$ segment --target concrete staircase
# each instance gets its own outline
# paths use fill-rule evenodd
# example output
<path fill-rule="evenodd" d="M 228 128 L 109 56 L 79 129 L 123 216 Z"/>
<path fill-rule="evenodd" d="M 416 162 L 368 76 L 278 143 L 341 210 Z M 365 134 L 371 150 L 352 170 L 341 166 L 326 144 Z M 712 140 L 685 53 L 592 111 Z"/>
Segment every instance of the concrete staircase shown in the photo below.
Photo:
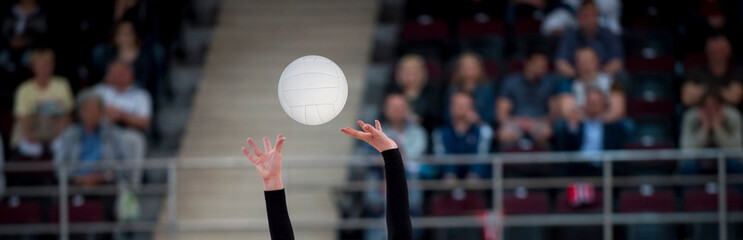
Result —
<path fill-rule="evenodd" d="M 273 141 L 279 132 L 288 137 L 284 147 L 285 165 L 291 165 L 290 158 L 300 156 L 339 156 L 350 155 L 354 141 L 337 131 L 342 127 L 353 125 L 358 113 L 378 2 L 370 0 L 349 1 L 345 0 L 224 0 L 222 4 L 218 25 L 214 30 L 205 65 L 193 105 L 189 122 L 181 144 L 179 156 L 189 159 L 184 161 L 210 161 L 208 157 L 243 157 L 239 147 L 247 145 L 245 137 L 259 139 L 267 135 Z M 178 171 L 178 218 L 185 223 L 222 223 L 248 227 L 224 231 L 200 232 L 180 232 L 180 239 L 269 239 L 268 235 L 261 180 L 252 168 L 234 169 L 186 169 Z M 277 99 L 277 83 L 283 68 L 295 58 L 310 54 L 321 55 L 332 59 L 343 69 L 349 84 L 349 98 L 341 114 L 335 120 L 320 126 L 305 126 L 291 120 L 283 111 Z M 289 209 L 298 239 L 336 239 L 336 232 L 332 229 L 303 227 L 301 223 L 333 222 L 338 219 L 330 189 L 292 189 L 292 182 L 309 180 L 329 184 L 345 181 L 345 168 L 339 167 L 331 169 L 290 169 L 284 172 Z"/>

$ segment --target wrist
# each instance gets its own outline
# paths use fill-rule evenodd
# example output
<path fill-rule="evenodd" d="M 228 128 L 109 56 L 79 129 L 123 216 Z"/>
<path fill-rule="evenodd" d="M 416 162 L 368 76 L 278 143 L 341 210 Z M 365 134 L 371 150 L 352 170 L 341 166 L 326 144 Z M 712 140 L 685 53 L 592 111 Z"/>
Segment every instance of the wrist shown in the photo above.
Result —
<path fill-rule="evenodd" d="M 266 179 L 264 179 L 264 191 L 267 191 L 280 190 L 284 188 L 283 183 L 280 176 L 279 177 L 275 177 Z"/>

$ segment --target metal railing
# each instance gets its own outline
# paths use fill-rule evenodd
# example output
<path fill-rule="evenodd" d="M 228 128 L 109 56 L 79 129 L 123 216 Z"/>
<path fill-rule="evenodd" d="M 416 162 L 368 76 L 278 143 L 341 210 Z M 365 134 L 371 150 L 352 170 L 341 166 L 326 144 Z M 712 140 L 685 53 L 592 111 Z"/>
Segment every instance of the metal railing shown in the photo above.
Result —
<path fill-rule="evenodd" d="M 411 190 L 447 190 L 458 188 L 477 190 L 492 190 L 492 201 L 491 217 L 485 220 L 481 216 L 413 217 L 414 227 L 427 228 L 479 227 L 494 225 L 502 235 L 504 226 L 546 226 L 589 225 L 602 226 L 604 239 L 613 240 L 613 225 L 653 223 L 719 223 L 718 228 L 720 239 L 727 239 L 728 223 L 743 222 L 743 212 L 728 212 L 727 200 L 727 186 L 733 184 L 743 185 L 743 174 L 728 175 L 726 161 L 731 158 L 743 159 L 743 149 L 662 150 L 632 150 L 606 151 L 589 154 L 573 152 L 511 153 L 484 155 L 427 156 L 422 158 L 404 160 L 434 165 L 467 164 L 490 164 L 493 174 L 493 178 L 452 184 L 442 184 L 441 180 L 410 180 L 417 183 L 409 185 Z M 178 239 L 178 232 L 267 230 L 263 219 L 250 219 L 246 221 L 217 221 L 199 222 L 178 220 L 177 177 L 178 170 L 193 169 L 242 169 L 252 171 L 253 165 L 244 158 L 203 158 L 151 159 L 136 165 L 103 163 L 97 166 L 102 169 L 120 170 L 135 169 L 167 169 L 167 181 L 163 184 L 153 184 L 143 185 L 136 190 L 136 194 L 165 194 L 166 222 L 131 222 L 69 223 L 68 199 L 71 194 L 85 194 L 114 195 L 118 192 L 116 186 L 106 185 L 95 188 L 71 186 L 67 180 L 67 169 L 73 169 L 78 166 L 11 162 L 1 165 L 3 172 L 55 171 L 58 179 L 58 186 L 8 187 L 4 195 L 59 197 L 59 213 L 60 219 L 58 224 L 22 224 L 0 225 L 0 234 L 59 234 L 61 240 L 67 240 L 70 233 L 107 232 L 165 232 L 170 239 Z M 661 186 L 699 185 L 714 181 L 718 187 L 718 209 L 716 213 L 703 212 L 647 213 L 615 213 L 612 207 L 614 203 L 613 188 L 649 184 Z M 504 190 L 518 187 L 537 188 L 563 188 L 573 182 L 589 182 L 602 189 L 603 199 L 603 212 L 599 214 L 562 214 L 518 215 L 502 216 L 503 204 Z M 694 159 L 710 159 L 717 162 L 717 171 L 716 175 L 614 176 L 613 170 L 615 162 L 651 161 L 677 161 Z M 582 163 L 601 162 L 601 176 L 583 177 L 565 177 L 510 178 L 504 177 L 504 166 L 525 164 L 566 163 Z M 379 156 L 361 157 L 304 157 L 284 156 L 284 169 L 317 169 L 382 166 Z M 315 191 L 319 189 L 329 189 L 333 192 L 367 191 L 371 185 L 378 189 L 384 184 L 381 180 L 346 181 L 331 184 L 304 180 L 295 182 L 290 177 L 285 180 L 285 185 L 293 191 Z M 364 229 L 385 227 L 383 219 L 360 218 L 335 221 L 294 221 L 294 229 Z"/>

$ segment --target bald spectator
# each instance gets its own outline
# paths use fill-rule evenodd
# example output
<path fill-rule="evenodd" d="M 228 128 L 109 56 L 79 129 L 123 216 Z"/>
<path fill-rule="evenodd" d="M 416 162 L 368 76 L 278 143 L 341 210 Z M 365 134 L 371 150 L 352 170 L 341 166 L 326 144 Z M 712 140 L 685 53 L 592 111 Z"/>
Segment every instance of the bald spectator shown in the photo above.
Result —
<path fill-rule="evenodd" d="M 493 130 L 486 124 L 480 122 L 474 107 L 474 99 L 468 94 L 463 92 L 459 92 L 452 95 L 450 102 L 450 109 L 451 119 L 450 123 L 438 128 L 432 133 L 433 151 L 436 155 L 442 156 L 448 154 L 488 154 L 490 149 L 493 136 Z M 469 179 L 485 178 L 488 171 L 487 167 L 480 164 L 474 164 L 472 165 L 446 165 L 442 166 L 443 177 L 447 179 L 455 179 L 463 176 Z"/>
<path fill-rule="evenodd" d="M 604 73 L 599 70 L 599 59 L 593 48 L 587 47 L 576 50 L 577 75 L 575 79 L 571 80 L 566 80 L 561 83 L 559 87 L 558 103 L 562 117 L 566 117 L 583 108 L 587 103 L 587 89 L 594 88 L 600 91 L 608 101 L 608 108 L 601 114 L 600 119 L 606 123 L 613 123 L 625 117 L 626 101 L 621 84 L 610 76 Z"/>
<path fill-rule="evenodd" d="M 735 66 L 732 60 L 732 52 L 730 43 L 726 37 L 722 35 L 716 35 L 707 39 L 705 49 L 707 61 L 707 66 L 700 68 L 694 68 L 687 73 L 685 81 L 682 87 L 681 97 L 682 103 L 686 106 L 693 106 L 697 104 L 705 92 L 712 90 L 718 91 L 726 103 L 733 106 L 739 106 L 743 97 L 743 72 L 740 68 Z"/>
<path fill-rule="evenodd" d="M 17 147 L 21 155 L 27 157 L 40 157 L 44 152 L 44 148 L 68 126 L 70 121 L 70 113 L 73 107 L 73 101 L 72 92 L 66 78 L 54 75 L 55 61 L 55 53 L 48 49 L 43 49 L 32 52 L 32 67 L 33 77 L 22 84 L 16 91 L 13 112 L 16 120 L 16 124 L 11 145 Z"/>
<path fill-rule="evenodd" d="M 623 48 L 619 37 L 606 28 L 599 26 L 599 11 L 595 2 L 588 0 L 584 0 L 577 12 L 578 29 L 572 30 L 566 33 L 560 40 L 557 47 L 555 66 L 560 74 L 569 77 L 574 77 L 578 74 L 576 68 L 573 64 L 577 64 L 576 50 L 585 47 L 592 47 L 600 60 L 599 64 L 601 71 L 607 74 L 613 75 L 624 69 L 623 58 Z"/>
<path fill-rule="evenodd" d="M 133 152 L 122 137 L 122 130 L 104 120 L 105 112 L 105 105 L 101 96 L 91 90 L 85 90 L 78 95 L 78 115 L 80 122 L 69 127 L 60 137 L 55 140 L 54 162 L 77 166 L 73 169 L 69 169 L 70 180 L 75 184 L 90 186 L 114 180 L 113 172 L 107 172 L 97 168 L 96 165 L 106 162 L 134 160 Z"/>
<path fill-rule="evenodd" d="M 95 87 L 95 91 L 102 97 L 106 105 L 105 112 L 106 120 L 111 123 L 125 128 L 124 135 L 125 140 L 133 145 L 134 157 L 139 159 L 144 158 L 147 144 L 145 134 L 149 127 L 152 113 L 152 103 L 150 95 L 148 92 L 134 85 L 134 75 L 132 67 L 124 62 L 117 61 L 109 65 L 108 72 L 104 83 L 100 83 Z"/>
<path fill-rule="evenodd" d="M 421 56 L 414 54 L 409 54 L 400 58 L 396 67 L 395 78 L 392 86 L 388 87 L 387 93 L 398 93 L 404 96 L 408 105 L 411 110 L 411 120 L 420 124 L 429 130 L 431 130 L 440 123 L 441 115 L 440 111 L 441 107 L 440 102 L 441 94 L 438 88 L 429 82 L 429 78 L 425 64 L 425 60 Z"/>
<path fill-rule="evenodd" d="M 586 97 L 587 101 L 585 105 L 579 108 L 574 109 L 571 113 L 567 115 L 564 122 L 558 122 L 558 125 L 565 124 L 567 125 L 559 127 L 556 134 L 558 149 L 564 151 L 580 151 L 586 153 L 596 153 L 594 152 L 610 149 L 622 149 L 625 138 L 625 132 L 621 123 L 608 123 L 604 121 L 603 116 L 607 110 L 609 102 L 607 97 L 602 90 L 591 87 L 586 90 Z"/>
<path fill-rule="evenodd" d="M 556 93 L 558 80 L 548 73 L 549 69 L 549 58 L 543 53 L 535 52 L 530 55 L 524 67 L 523 73 L 515 74 L 508 77 L 503 82 L 500 95 L 497 100 L 497 119 L 500 126 L 498 137 L 502 146 L 511 145 L 524 137 L 529 136 L 538 143 L 546 147 L 552 135 L 551 118 L 550 113 L 554 108 L 550 106 Z"/>

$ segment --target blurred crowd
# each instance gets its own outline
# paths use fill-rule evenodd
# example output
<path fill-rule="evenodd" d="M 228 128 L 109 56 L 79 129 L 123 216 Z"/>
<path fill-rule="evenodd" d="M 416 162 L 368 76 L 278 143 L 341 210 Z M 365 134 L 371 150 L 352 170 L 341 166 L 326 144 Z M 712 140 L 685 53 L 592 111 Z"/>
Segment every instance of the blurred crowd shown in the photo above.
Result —
<path fill-rule="evenodd" d="M 647 1 L 597 0 L 526 0 L 457 2 L 445 1 L 435 3 L 421 0 L 408 0 L 404 6 L 401 17 L 382 13 L 381 24 L 399 25 L 399 37 L 392 43 L 378 43 L 372 59 L 375 63 L 395 65 L 379 106 L 384 132 L 397 141 L 408 162 L 408 177 L 416 180 L 442 180 L 455 186 L 457 182 L 492 178 L 490 165 L 428 165 L 414 161 L 428 154 L 439 156 L 466 154 L 484 155 L 496 152 L 576 151 L 598 161 L 581 165 L 538 167 L 506 167 L 505 174 L 512 177 L 581 176 L 600 176 L 602 171 L 599 152 L 603 150 L 685 148 L 738 148 L 743 146 L 741 114 L 743 91 L 743 77 L 737 57 L 743 46 L 737 46 L 743 21 L 741 2 L 721 0 Z M 422 215 L 455 215 L 485 209 L 490 201 L 487 192 L 457 189 L 447 192 L 411 193 L 412 213 Z M 645 168 L 616 164 L 621 174 L 686 174 L 715 173 L 716 165 L 687 160 L 667 166 Z M 373 189 L 364 193 L 362 216 L 381 216 L 383 200 Z M 436 239 L 464 238 L 461 231 L 444 232 L 432 235 Z M 729 159 L 728 172 L 743 172 L 740 160 Z M 366 179 L 382 179 L 377 169 L 367 169 Z M 364 235 L 366 239 L 379 239 L 373 230 Z M 380 45 L 397 49 L 392 54 L 386 53 Z"/>
<path fill-rule="evenodd" d="M 168 72 L 168 50 L 175 36 L 180 12 L 166 10 L 179 9 L 177 3 L 170 1 L 123 0 L 69 2 L 65 1 L 17 0 L 0 3 L 0 83 L 0 139 L 1 159 L 10 162 L 43 162 L 73 166 L 65 171 L 72 185 L 89 187 L 116 183 L 127 191 L 138 188 L 144 179 L 142 173 L 137 171 L 116 172 L 99 170 L 98 166 L 105 163 L 134 164 L 143 162 L 157 136 L 151 128 L 160 97 L 169 93 L 163 88 Z M 4 186 L 55 185 L 59 172 L 0 174 L 0 197 Z M 82 215 L 102 214 L 98 221 L 114 220 L 113 197 L 89 197 L 76 196 L 73 206 L 85 206 L 84 201 L 101 201 L 105 206 L 100 213 L 94 211 Z M 26 200 L 11 196 L 1 202 L 14 208 Z"/>

